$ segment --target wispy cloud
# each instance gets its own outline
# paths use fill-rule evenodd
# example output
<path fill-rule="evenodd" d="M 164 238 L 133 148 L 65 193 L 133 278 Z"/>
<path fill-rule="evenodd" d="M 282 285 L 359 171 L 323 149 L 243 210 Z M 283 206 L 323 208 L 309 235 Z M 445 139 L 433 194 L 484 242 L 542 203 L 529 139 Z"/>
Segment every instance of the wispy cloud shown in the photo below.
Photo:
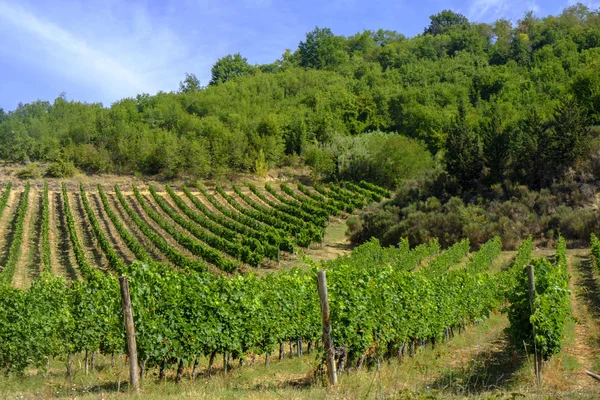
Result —
<path fill-rule="evenodd" d="M 474 0 L 469 4 L 467 15 L 470 20 L 477 21 L 492 21 L 501 18 L 505 18 L 510 20 L 514 20 L 523 16 L 525 12 L 530 11 L 538 12 L 541 9 L 535 0 L 524 1 L 512 0 Z"/>
<path fill-rule="evenodd" d="M 34 12 L 26 7 L 0 1 L 0 25 L 4 26 L 2 52 L 63 76 L 101 93 L 101 98 L 114 100 L 144 92 L 154 93 L 158 91 L 175 89 L 178 81 L 183 75 L 183 67 L 176 64 L 189 55 L 187 50 L 177 36 L 166 27 L 151 21 L 145 9 L 137 7 L 128 9 L 129 16 L 115 15 L 123 9 L 98 8 L 93 12 L 74 15 L 63 15 L 67 21 L 77 21 L 72 24 L 50 20 L 47 13 Z M 91 15 L 89 23 L 85 24 L 86 15 Z"/>

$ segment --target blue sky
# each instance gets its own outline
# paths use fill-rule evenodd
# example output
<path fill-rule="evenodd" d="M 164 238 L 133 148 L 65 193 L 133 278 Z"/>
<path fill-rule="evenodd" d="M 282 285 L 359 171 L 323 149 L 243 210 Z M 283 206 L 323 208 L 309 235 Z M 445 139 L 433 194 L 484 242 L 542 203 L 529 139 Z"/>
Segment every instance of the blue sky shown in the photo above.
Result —
<path fill-rule="evenodd" d="M 405 0 L 308 0 L 304 1 L 252 0 L 156 0 L 152 1 L 96 0 L 11 1 L 0 0 L 0 108 L 14 110 L 19 102 L 30 102 L 38 99 L 52 101 L 63 91 L 69 99 L 91 102 L 101 102 L 106 106 L 124 97 L 132 97 L 139 93 L 176 90 L 186 72 L 195 73 L 204 85 L 210 78 L 210 68 L 218 58 L 231 53 L 241 52 L 252 63 L 267 63 L 279 58 L 286 48 L 293 50 L 315 26 L 331 28 L 335 34 L 350 35 L 365 29 L 391 29 L 412 37 L 428 25 L 430 15 L 448 8 L 466 15 L 472 21 L 491 22 L 501 17 L 516 21 L 528 10 L 533 10 L 539 16 L 558 13 L 573 2 L 568 0 L 421 0 L 417 2 Z M 594 9 L 600 6 L 600 0 L 586 0 L 582 2 Z"/>

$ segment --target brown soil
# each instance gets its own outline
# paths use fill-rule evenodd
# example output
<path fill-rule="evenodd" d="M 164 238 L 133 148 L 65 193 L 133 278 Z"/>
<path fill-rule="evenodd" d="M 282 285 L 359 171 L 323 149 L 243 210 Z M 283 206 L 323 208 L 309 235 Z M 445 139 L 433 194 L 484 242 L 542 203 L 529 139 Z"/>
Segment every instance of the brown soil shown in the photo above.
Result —
<path fill-rule="evenodd" d="M 106 236 L 110 244 L 120 258 L 127 264 L 132 263 L 135 259 L 135 257 L 129 249 L 112 223 L 109 217 L 104 211 L 99 194 L 88 192 L 87 194 L 90 205 Z"/>
<path fill-rule="evenodd" d="M 5 265 L 7 260 L 10 246 L 13 234 L 13 224 L 14 216 L 20 198 L 19 193 L 21 192 L 13 187 L 9 195 L 8 201 L 0 220 L 0 266 Z"/>
<path fill-rule="evenodd" d="M 63 201 L 63 197 L 61 192 L 53 192 L 49 193 L 50 201 L 50 227 L 51 225 L 50 240 L 51 248 L 56 249 L 56 260 L 52 260 L 52 268 L 54 275 L 63 276 L 70 280 L 77 280 L 81 278 L 77 265 L 68 231 Z"/>
<path fill-rule="evenodd" d="M 24 218 L 24 226 L 21 246 L 19 258 L 16 265 L 12 283 L 16 288 L 26 289 L 29 287 L 32 277 L 39 275 L 41 260 L 39 256 L 40 252 L 38 240 L 40 236 L 39 232 L 35 232 L 35 223 L 39 218 L 39 207 L 35 207 L 39 201 L 35 201 L 40 198 L 39 193 L 32 188 L 30 190 L 28 198 L 27 211 Z M 31 266 L 34 262 L 38 265 Z"/>
<path fill-rule="evenodd" d="M 130 218 L 114 194 L 105 192 L 110 205 L 120 219 L 124 227 L 137 239 L 140 244 L 142 244 L 150 256 L 155 260 L 160 262 L 169 263 L 169 262 L 163 253 L 159 251 L 149 239 L 144 235 Z"/>
<path fill-rule="evenodd" d="M 92 267 L 107 271 L 108 269 L 108 261 L 97 242 L 84 209 L 82 200 L 78 192 L 77 193 L 69 192 L 70 202 L 78 238 L 89 263 L 90 263 Z"/>

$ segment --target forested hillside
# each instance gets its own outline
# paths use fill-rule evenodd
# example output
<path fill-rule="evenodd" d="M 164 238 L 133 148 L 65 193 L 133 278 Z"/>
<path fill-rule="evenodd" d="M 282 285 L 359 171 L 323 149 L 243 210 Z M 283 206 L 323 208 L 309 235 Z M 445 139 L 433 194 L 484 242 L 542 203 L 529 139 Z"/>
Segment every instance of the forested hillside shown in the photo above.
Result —
<path fill-rule="evenodd" d="M 412 231 L 412 226 L 398 226 L 398 222 L 414 212 L 441 211 L 453 195 L 463 208 L 474 200 L 489 215 L 488 202 L 515 199 L 537 217 L 554 214 L 560 205 L 576 207 L 593 202 L 600 165 L 596 127 L 600 122 L 600 13 L 577 3 L 556 16 L 538 18 L 530 12 L 516 22 L 499 20 L 491 24 L 473 22 L 452 10 L 433 15 L 423 33 L 411 38 L 390 30 L 366 31 L 347 37 L 337 36 L 327 28 L 314 28 L 294 51 L 286 50 L 280 59 L 265 65 L 251 65 L 242 54 L 228 55 L 214 63 L 211 81 L 203 87 L 193 73 L 187 74 L 177 91 L 154 95 L 142 94 L 107 106 L 69 101 L 64 94 L 52 102 L 37 101 L 0 114 L 0 159 L 16 162 L 45 161 L 53 163 L 48 173 L 55 176 L 71 175 L 76 167 L 87 173 L 148 174 L 192 179 L 221 177 L 233 172 L 264 173 L 267 168 L 305 163 L 313 167 L 315 177 L 333 180 L 367 180 L 390 188 L 401 187 L 400 196 L 382 212 L 388 220 L 372 222 L 367 215 L 354 222 L 355 241 L 376 233 L 386 242 L 396 243 L 401 229 L 418 242 L 442 234 Z M 496 227 L 476 239 L 461 225 L 457 237 L 470 236 L 473 243 L 481 243 L 505 229 Z M 528 233 L 542 235 L 561 227 L 548 221 L 532 232 L 529 228 L 514 234 L 519 238 Z M 495 223 L 510 213 L 501 212 Z M 588 228 L 577 235 L 588 237 Z M 458 238 L 446 238 L 449 244 Z"/>

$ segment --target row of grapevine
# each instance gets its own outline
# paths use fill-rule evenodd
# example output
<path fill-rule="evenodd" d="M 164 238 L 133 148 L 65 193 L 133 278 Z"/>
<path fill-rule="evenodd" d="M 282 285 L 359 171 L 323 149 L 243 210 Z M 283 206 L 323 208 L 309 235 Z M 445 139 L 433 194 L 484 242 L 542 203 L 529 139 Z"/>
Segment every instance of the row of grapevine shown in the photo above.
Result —
<path fill-rule="evenodd" d="M 199 214 L 190 207 L 173 191 L 167 183 L 166 188 L 167 192 L 177 207 L 190 219 L 211 232 L 232 242 L 239 242 L 259 254 L 263 254 L 267 257 L 274 260 L 278 258 L 279 252 L 279 248 L 275 245 L 268 242 L 269 237 L 257 231 L 251 229 L 219 214 L 213 213 L 196 198 L 191 194 L 185 185 L 183 189 L 187 197 L 193 197 L 198 204 L 194 203 L 200 210 L 203 214 Z"/>
<path fill-rule="evenodd" d="M 228 272 L 233 272 L 239 269 L 240 263 L 226 257 L 219 251 L 213 248 L 204 245 L 204 244 L 181 232 L 158 213 L 154 211 L 141 195 L 137 187 L 133 184 L 133 189 L 134 195 L 138 203 L 146 214 L 164 230 L 175 239 L 175 241 L 188 250 L 193 254 L 214 265 L 221 270 Z"/>
<path fill-rule="evenodd" d="M 44 185 L 42 197 L 42 222 L 41 226 L 42 234 L 42 255 L 43 271 L 51 271 L 51 261 L 50 238 L 49 200 L 48 183 L 44 181 Z"/>
<path fill-rule="evenodd" d="M 266 225 L 271 226 L 282 232 L 286 232 L 290 234 L 296 234 L 302 227 L 295 226 L 267 215 L 266 217 L 259 212 L 245 207 L 238 203 L 234 198 L 227 194 L 221 186 L 217 185 L 215 188 L 216 192 L 232 207 L 239 212 Z"/>
<path fill-rule="evenodd" d="M 343 211 L 350 213 L 355 209 L 351 205 L 332 198 L 327 198 L 318 192 L 309 190 L 307 187 L 298 182 L 297 187 L 300 192 L 306 196 L 318 202 L 325 203 L 329 205 L 339 211 L 343 210 Z"/>
<path fill-rule="evenodd" d="M 98 220 L 95 215 L 91 207 L 83 184 L 80 184 L 80 194 L 84 207 L 85 212 L 92 228 L 95 237 L 98 242 L 100 247 L 106 256 L 108 260 L 110 268 L 111 268 L 118 273 L 121 274 L 124 269 L 124 263 L 113 248 L 103 231 Z"/>
<path fill-rule="evenodd" d="M 250 207 L 264 214 L 267 214 L 287 223 L 299 229 L 308 223 L 302 219 L 282 211 L 276 208 L 267 206 L 259 203 L 243 192 L 237 185 L 233 185 L 233 189 L 236 194 L 240 199 Z"/>
<path fill-rule="evenodd" d="M 432 269 L 420 269 L 416 270 L 389 262 L 392 254 L 383 254 L 374 241 L 355 250 L 350 258 L 345 257 L 326 263 L 334 343 L 339 347 L 345 366 L 360 366 L 367 355 L 373 354 L 377 357 L 388 357 L 404 352 L 406 348 L 425 341 L 435 342 L 447 336 L 452 329 L 487 317 L 491 309 L 499 304 L 498 292 L 495 283 L 497 277 L 484 270 L 474 271 L 465 267 L 449 268 L 463 257 L 468 249 L 468 242 L 464 241 L 436 257 L 436 267 Z M 420 254 L 418 258 L 439 248 L 433 242 L 428 253 L 416 248 L 409 251 L 404 243 L 395 251 L 400 259 L 410 259 L 405 254 L 417 250 Z M 356 254 L 360 260 L 381 258 L 382 263 L 372 262 L 359 267 L 353 260 Z"/>
<path fill-rule="evenodd" d="M 363 180 L 359 182 L 359 186 L 370 191 L 378 194 L 383 197 L 387 198 L 391 198 L 391 192 L 388 190 L 371 183 Z"/>
<path fill-rule="evenodd" d="M 341 188 L 333 184 L 329 184 L 327 189 L 323 186 L 319 184 L 316 184 L 313 186 L 316 191 L 322 195 L 350 205 L 353 209 L 362 207 L 366 204 L 366 200 L 361 196 L 356 195 Z"/>
<path fill-rule="evenodd" d="M 346 181 L 342 183 L 342 187 L 350 191 L 361 195 L 365 198 L 369 199 L 376 202 L 380 202 L 382 200 L 383 196 L 378 193 L 357 185 L 351 182 Z"/>
<path fill-rule="evenodd" d="M 63 207 L 66 220 L 66 224 L 70 239 L 73 249 L 78 267 L 85 280 L 90 279 L 99 274 L 98 270 L 91 267 L 87 260 L 76 231 L 75 224 L 70 205 L 66 184 L 62 183 L 62 187 Z"/>
<path fill-rule="evenodd" d="M 290 270 L 271 274 L 259 279 L 253 274 L 231 278 L 193 271 L 178 271 L 164 264 L 134 262 L 122 271 L 129 277 L 140 362 L 147 366 L 175 363 L 182 359 L 191 360 L 198 356 L 229 353 L 235 358 L 243 358 L 251 354 L 273 354 L 282 343 L 300 339 L 309 343 L 318 340 L 321 331 L 319 303 L 315 280 L 315 271 Z M 429 339 L 442 335 L 445 327 L 482 317 L 493 302 L 491 278 L 487 273 L 470 274 L 465 267 L 438 277 L 429 277 L 399 265 L 389 266 L 386 261 L 402 258 L 407 249 L 383 249 L 374 242 L 356 248 L 355 253 L 364 259 L 376 260 L 381 254 L 381 263 L 364 264 L 351 258 L 327 264 L 335 342 L 346 347 L 349 361 L 370 354 L 378 358 L 402 343 L 422 338 Z M 54 348 L 38 350 L 44 354 L 20 355 L 36 363 L 47 357 L 83 350 L 110 352 L 123 350 L 124 342 L 118 300 L 118 286 L 113 275 L 96 274 L 86 281 L 74 282 L 68 287 L 61 279 L 44 276 L 34 282 L 30 290 L 55 290 L 58 294 L 45 300 L 36 297 L 36 304 L 26 302 L 28 292 L 0 286 L 0 305 L 15 313 L 13 296 L 24 301 L 19 304 L 21 315 L 33 316 L 32 308 L 48 309 L 51 304 L 62 312 L 63 325 L 50 324 L 48 330 L 42 333 L 32 327 L 38 322 L 32 320 L 13 328 L 6 320 L 7 314 L 0 314 L 0 335 L 10 330 L 21 336 L 19 341 L 34 342 L 30 335 L 41 335 L 43 343 L 54 337 Z M 28 361 L 14 360 L 18 355 L 0 346 L 0 369 L 18 370 L 26 367 Z M 459 298 L 477 290 L 479 297 L 478 309 Z M 432 305 L 439 303 L 457 306 L 455 310 L 439 310 Z M 72 220 L 67 207 L 67 219 Z"/>
<path fill-rule="evenodd" d="M 99 183 L 98 188 L 99 194 L 104 210 L 113 224 L 126 245 L 139 261 L 151 261 L 151 258 L 144 247 L 139 242 L 123 225 L 121 221 L 112 208 L 107 198 L 101 185 Z"/>
<path fill-rule="evenodd" d="M 130 206 L 125 198 L 122 194 L 117 184 L 114 187 L 117 198 L 119 202 L 129 217 L 143 234 L 166 256 L 168 260 L 176 266 L 185 269 L 190 269 L 196 271 L 205 271 L 207 268 L 206 264 L 198 260 L 187 257 L 169 245 L 166 240 L 156 233 Z"/>
<path fill-rule="evenodd" d="M 273 187 L 268 184 L 265 184 L 265 189 L 276 199 L 282 203 L 286 204 L 292 207 L 298 208 L 310 215 L 314 215 L 322 218 L 326 220 L 330 217 L 328 211 L 320 207 L 316 207 L 306 202 L 302 202 L 294 199 L 287 198 L 282 195 L 276 191 Z"/>
<path fill-rule="evenodd" d="M 267 197 L 253 184 L 249 184 L 248 186 L 251 192 L 267 205 L 272 208 L 280 211 L 289 215 L 297 218 L 307 223 L 312 224 L 316 226 L 322 227 L 326 226 L 327 218 L 315 215 L 312 215 L 299 208 L 290 205 L 285 203 L 278 202 L 271 200 Z"/>
<path fill-rule="evenodd" d="M 282 183 L 280 187 L 283 193 L 284 193 L 293 199 L 302 203 L 305 203 L 312 207 L 316 209 L 322 209 L 326 211 L 330 215 L 339 215 L 342 209 L 334 206 L 325 201 L 323 202 L 319 202 L 309 196 L 300 195 L 287 185 Z"/>
<path fill-rule="evenodd" d="M 253 251 L 249 248 L 238 243 L 234 243 L 222 237 L 213 234 L 199 227 L 194 223 L 186 219 L 179 214 L 177 210 L 173 209 L 156 191 L 151 184 L 149 188 L 151 194 L 155 201 L 163 211 L 168 216 L 179 225 L 195 236 L 195 237 L 217 250 L 227 254 L 243 262 L 255 267 L 259 266 L 264 256 L 264 255 Z"/>
<path fill-rule="evenodd" d="M 467 269 L 474 272 L 479 272 L 487 269 L 492 262 L 500 253 L 502 249 L 502 243 L 500 237 L 497 236 L 490 240 L 480 247 L 479 251 L 474 254 L 468 262 Z"/>
<path fill-rule="evenodd" d="M 508 311 L 508 315 L 510 323 L 509 331 L 512 341 L 520 346 L 524 343 L 532 352 L 536 351 L 539 357 L 546 360 L 561 350 L 565 326 L 571 314 L 569 298 L 571 293 L 568 288 L 569 276 L 567 271 L 566 252 L 566 244 L 562 236 L 557 243 L 555 259 L 553 263 L 544 258 L 533 259 L 531 263 L 534 269 L 535 283 L 535 299 L 532 305 L 530 301 L 527 271 L 524 267 L 519 272 L 515 289 L 509 296 L 510 305 Z"/>
<path fill-rule="evenodd" d="M 6 264 L 2 270 L 0 275 L 0 279 L 5 282 L 12 282 L 13 277 L 18 260 L 22 253 L 21 247 L 24 229 L 24 221 L 28 207 L 30 184 L 27 183 L 24 191 L 21 196 L 20 202 L 16 212 L 14 223 L 13 239 L 9 251 L 9 255 Z"/>
<path fill-rule="evenodd" d="M 0 216 L 2 216 L 7 205 L 9 197 L 11 192 L 12 186 L 12 182 L 9 182 L 6 186 L 2 195 L 0 198 Z"/>
<path fill-rule="evenodd" d="M 446 250 L 442 252 L 427 264 L 421 268 L 421 271 L 426 274 L 432 275 L 437 275 L 445 273 L 448 267 L 454 265 L 462 260 L 467 254 L 470 248 L 470 243 L 467 237 L 459 242 L 456 243 Z"/>
<path fill-rule="evenodd" d="M 596 269 L 600 269 L 600 240 L 593 232 L 590 237 L 590 243 L 592 259 L 594 266 Z"/>
<path fill-rule="evenodd" d="M 272 237 L 279 246 L 281 250 L 293 252 L 294 250 L 294 246 L 293 241 L 289 238 L 285 232 L 265 224 L 238 212 L 233 211 L 222 204 L 212 195 L 209 193 L 203 185 L 199 183 L 197 187 L 204 198 L 205 198 L 220 212 L 227 217 L 254 230 L 261 232 L 264 232 Z"/>

